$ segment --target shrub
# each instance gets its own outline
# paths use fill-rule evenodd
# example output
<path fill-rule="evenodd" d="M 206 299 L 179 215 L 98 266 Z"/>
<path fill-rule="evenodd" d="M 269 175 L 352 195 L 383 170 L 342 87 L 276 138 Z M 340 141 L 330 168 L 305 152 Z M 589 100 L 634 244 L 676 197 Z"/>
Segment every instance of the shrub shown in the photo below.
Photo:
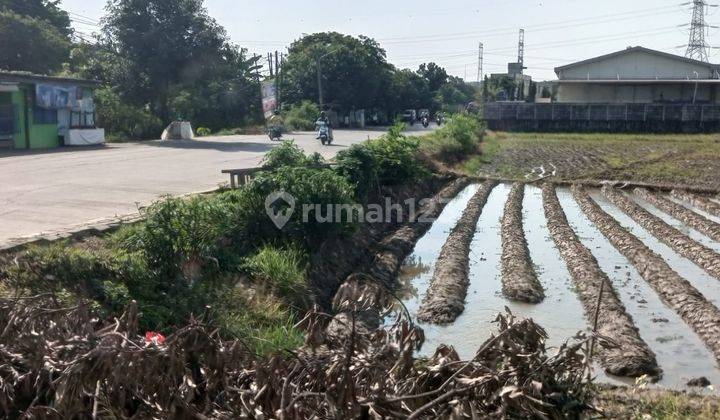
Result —
<path fill-rule="evenodd" d="M 332 223 L 318 221 L 317 218 L 323 218 L 328 216 L 327 205 L 355 205 L 355 191 L 346 178 L 327 168 L 295 167 L 285 166 L 273 172 L 264 172 L 259 174 L 248 187 L 252 192 L 247 193 L 256 199 L 261 198 L 264 202 L 258 212 L 265 214 L 264 201 L 269 194 L 280 191 L 284 191 L 292 195 L 295 201 L 295 210 L 286 226 L 282 229 L 282 234 L 300 240 L 317 240 L 331 234 L 347 232 L 354 228 L 355 221 L 345 218 L 341 221 L 336 220 Z M 268 217 L 261 227 L 264 231 L 255 233 L 261 237 L 268 238 L 277 237 L 280 231 L 271 224 Z M 284 210 L 285 204 L 281 204 L 273 209 L 278 212 Z M 316 205 L 311 208 L 305 210 L 304 205 Z M 302 221 L 305 215 L 308 222 Z"/>
<path fill-rule="evenodd" d="M 196 280 L 204 268 L 217 266 L 217 260 L 219 241 L 225 232 L 233 227 L 233 213 L 225 200 L 200 196 L 189 199 L 177 198 L 168 198 L 152 205 L 142 212 L 145 217 L 144 221 L 124 231 L 119 241 L 126 251 L 141 253 L 146 259 L 150 268 L 160 277 L 172 281 L 182 277 L 188 280 Z"/>
<path fill-rule="evenodd" d="M 378 165 L 375 156 L 370 148 L 362 144 L 356 144 L 347 149 L 339 152 L 336 157 L 337 167 L 337 172 L 347 178 L 356 190 L 357 198 L 363 200 L 377 184 L 378 178 Z"/>
<path fill-rule="evenodd" d="M 162 121 L 147 110 L 142 108 L 125 103 L 119 95 L 110 88 L 103 88 L 95 91 L 96 107 L 98 122 L 109 132 L 109 136 L 124 139 L 136 140 L 151 139 L 159 139 L 163 129 Z"/>
<path fill-rule="evenodd" d="M 319 116 L 320 110 L 316 104 L 310 101 L 303 101 L 298 104 L 293 105 L 285 112 L 283 117 L 285 124 L 285 126 L 292 130 L 310 131 L 315 129 L 315 122 Z"/>
<path fill-rule="evenodd" d="M 308 159 L 301 148 L 295 144 L 293 140 L 289 140 L 270 150 L 265 156 L 262 163 L 263 167 L 268 170 L 273 170 L 282 167 L 299 167 L 306 166 L 308 162 Z"/>
<path fill-rule="evenodd" d="M 454 116 L 448 121 L 447 125 L 440 129 L 438 135 L 447 137 L 459 144 L 466 153 L 471 153 L 477 150 L 478 143 L 479 145 L 481 125 L 477 120 L 465 115 L 459 114 Z"/>
<path fill-rule="evenodd" d="M 301 311 L 309 309 L 311 300 L 308 287 L 306 255 L 299 247 L 291 246 L 281 248 L 270 245 L 265 245 L 255 254 L 247 258 L 244 267 L 253 277 L 253 279 L 276 293 Z"/>
<path fill-rule="evenodd" d="M 205 127 L 198 127 L 196 131 L 196 135 L 200 137 L 203 137 L 211 135 L 212 131 L 209 128 Z"/>
<path fill-rule="evenodd" d="M 383 184 L 402 184 L 419 178 L 425 175 L 426 171 L 420 162 L 417 158 L 420 143 L 419 139 L 407 137 L 401 133 L 404 127 L 402 124 L 395 124 L 387 134 L 375 140 L 365 143 L 374 157 L 378 168 L 378 177 Z"/>

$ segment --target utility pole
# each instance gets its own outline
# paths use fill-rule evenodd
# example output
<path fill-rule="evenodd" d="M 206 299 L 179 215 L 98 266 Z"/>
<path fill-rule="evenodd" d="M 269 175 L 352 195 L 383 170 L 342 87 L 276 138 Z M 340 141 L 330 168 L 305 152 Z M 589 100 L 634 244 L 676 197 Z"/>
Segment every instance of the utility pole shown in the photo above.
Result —
<path fill-rule="evenodd" d="M 276 110 L 280 111 L 280 80 L 281 64 L 279 58 L 278 52 L 276 49 L 275 54 L 275 81 L 276 99 L 277 103 Z"/>
<path fill-rule="evenodd" d="M 270 76 L 271 77 L 275 76 L 274 75 L 273 66 L 273 60 L 272 53 L 268 53 L 267 58 L 269 68 Z"/>
<path fill-rule="evenodd" d="M 706 28 L 710 27 L 705 23 L 705 16 L 707 9 L 709 6 L 705 0 L 692 0 L 693 7 L 692 18 L 690 26 L 690 31 L 689 40 L 685 57 L 705 62 L 709 62 L 708 51 L 708 45 L 706 41 Z"/>
<path fill-rule="evenodd" d="M 317 81 L 318 85 L 319 105 L 320 110 L 323 111 L 324 104 L 323 101 L 322 79 L 321 74 L 321 58 L 319 55 L 316 59 Z"/>
<path fill-rule="evenodd" d="M 483 62 L 484 46 L 482 42 L 480 42 L 479 45 L 478 67 L 478 72 L 477 79 L 478 85 L 482 80 L 483 66 Z"/>

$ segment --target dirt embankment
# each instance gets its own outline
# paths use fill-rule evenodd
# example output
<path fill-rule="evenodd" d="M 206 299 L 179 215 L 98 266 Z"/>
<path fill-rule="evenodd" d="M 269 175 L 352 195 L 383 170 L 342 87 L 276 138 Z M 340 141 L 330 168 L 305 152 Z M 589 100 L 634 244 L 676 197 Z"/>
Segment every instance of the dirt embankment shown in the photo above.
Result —
<path fill-rule="evenodd" d="M 716 278 L 720 279 L 720 254 L 692 239 L 641 207 L 618 190 L 605 186 L 602 190 L 606 197 L 634 220 L 658 239 L 669 246 L 683 256 L 690 260 Z"/>
<path fill-rule="evenodd" d="M 398 221 L 393 220 L 389 222 L 373 223 L 362 223 L 357 231 L 350 236 L 340 236 L 332 238 L 316 246 L 312 252 L 309 272 L 310 282 L 318 304 L 326 311 L 331 311 L 331 302 L 338 289 L 345 279 L 359 267 L 367 266 L 373 261 L 374 251 L 385 238 L 404 225 Z M 411 210 L 404 202 L 409 198 L 433 197 L 456 178 L 438 177 L 433 177 L 427 180 L 410 185 L 389 187 L 383 187 L 381 191 L 375 194 L 368 202 L 384 205 L 386 198 L 390 198 L 392 203 L 399 203 L 403 208 L 403 214 L 407 215 Z"/>
<path fill-rule="evenodd" d="M 406 224 L 380 242 L 374 257 L 362 272 L 367 274 L 375 282 L 364 282 L 365 277 L 356 273 L 347 275 L 346 283 L 360 281 L 358 293 L 376 297 L 380 292 L 377 287 L 384 287 L 394 291 L 398 272 L 403 262 L 412 251 L 416 243 L 430 228 L 433 224 L 420 221 Z M 438 217 L 449 201 L 460 193 L 470 182 L 469 178 L 460 178 L 449 183 L 421 208 L 420 212 L 427 218 L 434 219 Z M 371 331 L 378 328 L 380 324 L 380 307 L 372 307 L 362 311 L 356 318 L 356 328 L 361 331 Z M 351 314 L 345 311 L 336 314 L 328 327 L 328 332 L 334 335 L 349 333 L 347 326 L 351 325 Z M 374 255 L 365 248 L 359 252 L 372 255 Z"/>
<path fill-rule="evenodd" d="M 569 224 L 552 185 L 547 183 L 543 187 L 543 204 L 549 229 L 555 243 L 569 270 L 589 322 L 593 323 L 596 312 L 599 334 L 612 340 L 616 345 L 599 347 L 599 358 L 603 366 L 608 373 L 619 376 L 638 377 L 646 374 L 655 376 L 661 373 L 654 354 L 640 336 L 632 318 L 626 311 L 609 278 L 602 270 L 590 250 L 583 245 Z M 603 290 L 599 310 L 597 306 L 601 285 Z"/>
<path fill-rule="evenodd" d="M 683 319 L 698 335 L 713 353 L 716 359 L 720 362 L 720 310 L 712 304 L 695 288 L 688 281 L 672 270 L 662 257 L 655 253 L 639 239 L 630 233 L 611 216 L 601 209 L 582 188 L 575 186 L 573 190 L 573 195 L 585 214 L 598 228 L 607 239 L 631 262 L 646 281 L 658 294 L 665 303 L 679 314 Z"/>
<path fill-rule="evenodd" d="M 692 211 L 687 208 L 668 199 L 651 192 L 643 188 L 637 188 L 633 191 L 639 196 L 664 212 L 681 221 L 687 225 L 704 234 L 714 240 L 720 242 L 720 224 L 706 218 L 699 214 Z"/>
<path fill-rule="evenodd" d="M 497 183 L 493 181 L 486 181 L 481 185 L 476 194 L 472 197 L 458 222 L 448 237 L 440 252 L 428 291 L 421 304 L 418 315 L 420 321 L 438 324 L 445 324 L 452 323 L 464 310 L 464 303 L 469 283 L 469 256 L 470 246 L 476 230 L 477 223 L 490 193 Z"/>
<path fill-rule="evenodd" d="M 514 183 L 505 206 L 501 229 L 502 245 L 501 269 L 502 273 L 503 293 L 508 299 L 528 303 L 540 303 L 545 297 L 543 287 L 538 278 L 532 263 L 523 228 L 523 219 L 522 214 L 525 185 L 521 183 Z"/>
<path fill-rule="evenodd" d="M 676 198 L 686 202 L 697 208 L 715 216 L 720 218 L 720 204 L 711 200 L 707 197 L 696 195 L 686 191 L 676 189 L 671 191 L 671 195 Z"/>

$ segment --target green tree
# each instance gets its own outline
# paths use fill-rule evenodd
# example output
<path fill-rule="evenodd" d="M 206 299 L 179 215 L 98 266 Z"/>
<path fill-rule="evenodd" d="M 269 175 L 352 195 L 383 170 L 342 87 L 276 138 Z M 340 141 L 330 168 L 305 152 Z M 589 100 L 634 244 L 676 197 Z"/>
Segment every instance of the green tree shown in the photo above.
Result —
<path fill-rule="evenodd" d="M 382 97 L 384 107 L 392 115 L 399 113 L 404 109 L 432 108 L 434 103 L 433 94 L 430 90 L 427 80 L 411 70 L 405 69 L 395 71 L 392 73 L 390 82 Z"/>
<path fill-rule="evenodd" d="M 228 108 L 241 105 L 235 115 L 242 114 L 251 108 L 250 99 L 259 89 L 256 81 L 251 80 L 249 73 L 253 70 L 255 61 L 246 59 L 244 51 L 229 43 L 225 31 L 207 13 L 201 0 L 109 0 L 107 7 L 108 12 L 103 30 L 105 47 L 118 56 L 117 62 L 122 65 L 121 74 L 114 75 L 126 100 L 133 100 L 139 105 L 147 104 L 153 112 L 167 122 L 176 113 L 189 113 L 186 97 L 197 101 L 191 109 L 199 115 L 217 115 L 217 121 L 203 124 L 208 126 L 221 125 L 231 112 Z"/>
<path fill-rule="evenodd" d="M 71 22 L 68 13 L 59 7 L 60 0 L 0 0 L 0 11 L 11 11 L 18 15 L 32 18 L 49 23 L 63 35 L 67 37 L 72 33 Z"/>
<path fill-rule="evenodd" d="M 475 99 L 477 92 L 475 87 L 465 82 L 462 78 L 450 76 L 447 83 L 441 86 L 436 96 L 436 100 L 441 106 L 446 105 L 465 105 Z"/>
<path fill-rule="evenodd" d="M 417 73 L 427 81 L 430 91 L 434 93 L 438 92 L 448 81 L 448 75 L 445 69 L 432 62 L 428 63 L 424 63 L 419 66 Z"/>
<path fill-rule="evenodd" d="M 391 67 L 386 60 L 386 54 L 373 39 L 361 36 L 357 38 L 333 32 L 308 35 L 295 42 L 290 46 L 284 69 L 283 80 L 283 96 L 289 103 L 297 103 L 303 100 L 318 101 L 317 64 L 319 58 L 321 62 L 324 103 L 336 105 L 343 110 L 358 109 L 367 109 L 384 105 L 380 98 L 384 96 L 382 91 L 389 85 Z"/>
<path fill-rule="evenodd" d="M 61 70 L 63 62 L 67 59 L 70 48 L 70 42 L 67 36 L 45 21 L 31 16 L 21 15 L 9 10 L 5 9 L 0 12 L 0 52 L 0 68 L 8 70 L 27 71 L 42 74 L 51 74 Z"/>

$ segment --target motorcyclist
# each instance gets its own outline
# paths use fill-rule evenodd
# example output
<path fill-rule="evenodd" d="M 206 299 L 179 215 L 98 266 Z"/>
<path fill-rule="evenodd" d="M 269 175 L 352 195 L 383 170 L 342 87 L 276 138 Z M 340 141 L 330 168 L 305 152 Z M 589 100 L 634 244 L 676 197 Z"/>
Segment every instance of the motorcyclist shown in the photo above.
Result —
<path fill-rule="evenodd" d="M 438 111 L 435 116 L 437 124 L 440 125 L 444 122 L 444 114 L 442 111 Z"/>
<path fill-rule="evenodd" d="M 274 110 L 276 111 L 273 111 L 273 115 L 267 120 L 267 124 L 268 128 L 277 127 L 281 129 L 282 130 L 284 123 L 283 119 L 278 110 Z"/>
<path fill-rule="evenodd" d="M 323 122 L 327 126 L 328 130 L 329 139 L 332 140 L 333 138 L 333 132 L 330 120 L 327 116 L 326 112 L 325 111 L 321 111 L 320 115 L 316 122 L 316 126 L 318 129 L 317 135 L 316 139 L 320 139 L 319 123 Z"/>
<path fill-rule="evenodd" d="M 278 110 L 275 110 L 270 118 L 269 117 L 266 124 L 267 126 L 267 132 L 272 140 L 276 139 L 280 139 L 284 130 L 284 123 L 283 119 Z"/>

